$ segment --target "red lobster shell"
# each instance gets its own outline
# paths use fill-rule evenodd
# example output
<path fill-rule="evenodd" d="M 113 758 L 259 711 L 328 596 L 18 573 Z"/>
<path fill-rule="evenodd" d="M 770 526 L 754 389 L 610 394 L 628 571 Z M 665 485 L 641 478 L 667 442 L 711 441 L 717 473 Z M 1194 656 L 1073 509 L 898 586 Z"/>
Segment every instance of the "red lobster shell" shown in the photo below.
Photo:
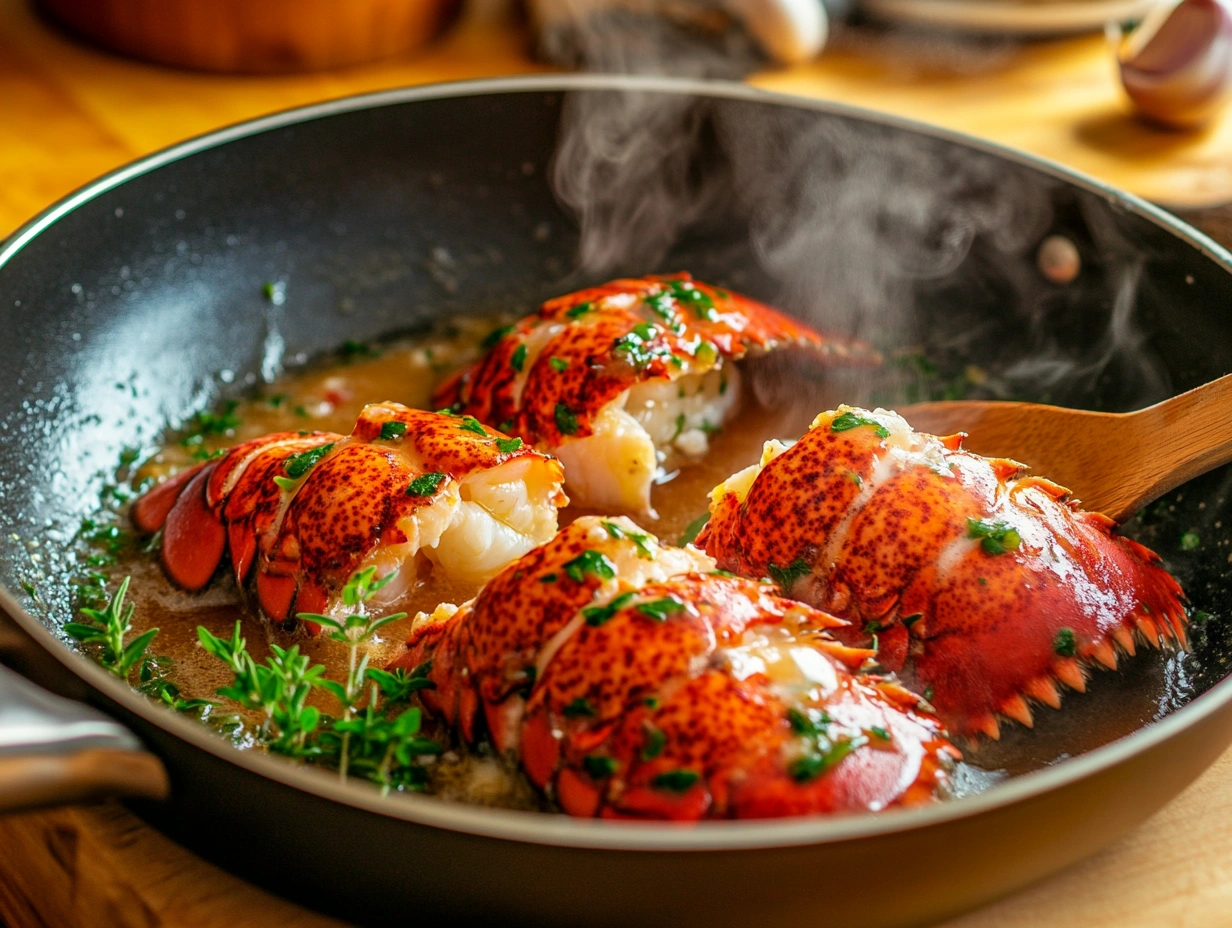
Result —
<path fill-rule="evenodd" d="M 491 424 L 563 459 L 574 501 L 592 508 L 649 511 L 649 486 L 659 463 L 670 456 L 696 457 L 707 449 L 707 436 L 733 412 L 740 396 L 739 376 L 731 364 L 746 357 L 795 346 L 829 362 L 876 363 L 879 356 L 865 345 L 829 339 L 758 302 L 679 274 L 618 280 L 547 301 L 537 314 L 491 334 L 491 347 L 481 359 L 444 382 L 433 396 L 434 403 Z"/>
<path fill-rule="evenodd" d="M 210 582 L 227 548 L 236 579 L 241 585 L 254 573 L 257 601 L 270 620 L 282 622 L 297 612 L 329 613 L 341 588 L 356 571 L 375 563 L 383 576 L 420 552 L 439 560 L 448 544 L 451 568 L 480 581 L 555 532 L 557 507 L 565 505 L 560 463 L 467 418 L 413 410 L 392 402 L 366 406 L 350 437 L 325 432 L 275 433 L 239 445 L 217 458 L 198 465 L 147 492 L 133 507 L 133 521 L 143 532 L 163 531 L 162 560 L 170 578 L 188 590 L 200 590 Z M 488 485 L 496 486 L 497 504 L 463 499 L 480 495 Z M 524 488 L 525 498 L 510 499 L 509 484 Z M 492 516 L 493 526 L 472 524 L 483 516 L 475 507 Z M 483 556 L 506 554 L 493 567 Z M 498 508 L 502 498 L 512 504 L 508 513 Z M 523 502 L 534 511 L 513 512 Z M 458 537 L 478 531 L 479 538 Z"/>
<path fill-rule="evenodd" d="M 467 605 L 420 621 L 396 667 L 425 669 L 437 689 L 421 691 L 425 706 L 459 728 L 463 738 L 474 742 L 485 723 L 498 750 L 515 754 L 532 782 L 556 796 L 570 815 L 664 819 L 747 818 L 869 810 L 930 801 L 945 784 L 947 765 L 958 755 L 916 697 L 893 682 L 854 671 L 872 652 L 844 647 L 827 634 L 844 623 L 812 608 L 774 596 L 767 584 L 713 573 L 711 561 L 694 550 L 665 548 L 627 519 L 581 518 L 498 575 Z"/>
<path fill-rule="evenodd" d="M 999 736 L 998 715 L 1032 725 L 1029 700 L 1060 707 L 1059 683 L 1082 691 L 1086 666 L 1094 662 L 1115 669 L 1119 651 L 1133 655 L 1137 643 L 1186 645 L 1182 590 L 1150 550 L 1113 532 L 1114 523 L 1101 514 L 1079 510 L 1061 486 L 1023 473 L 1023 466 L 1009 460 L 984 458 L 961 450 L 961 435 L 944 438 L 914 432 L 897 414 L 844 407 L 819 415 L 801 441 L 789 447 L 769 442 L 761 463 L 734 476 L 712 493 L 711 519 L 696 541 L 724 568 L 746 576 L 774 576 L 786 593 L 850 620 L 851 626 L 839 634 L 850 643 L 877 646 L 879 663 L 894 672 L 906 667 L 953 734 Z"/>

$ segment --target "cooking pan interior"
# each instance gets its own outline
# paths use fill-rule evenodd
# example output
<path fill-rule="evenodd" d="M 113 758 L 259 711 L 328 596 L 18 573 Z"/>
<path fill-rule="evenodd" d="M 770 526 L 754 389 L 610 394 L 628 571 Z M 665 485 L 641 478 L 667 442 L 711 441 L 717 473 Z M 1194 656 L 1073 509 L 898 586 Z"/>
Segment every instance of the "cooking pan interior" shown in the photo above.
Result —
<path fill-rule="evenodd" d="M 780 304 L 828 328 L 867 337 L 887 352 L 894 378 L 852 377 L 848 403 L 900 403 L 932 395 L 1001 396 L 1112 410 L 1136 408 L 1232 370 L 1232 279 L 1224 263 L 1139 206 L 1021 159 L 841 111 L 790 106 L 738 94 L 643 89 L 637 104 L 666 140 L 659 155 L 633 147 L 639 163 L 609 165 L 583 196 L 560 194 L 570 164 L 555 159 L 561 139 L 577 141 L 577 119 L 611 119 L 614 94 L 599 90 L 469 93 L 417 100 L 416 94 L 324 108 L 309 119 L 275 119 L 262 130 L 198 147 L 101 191 L 20 240 L 1 267 L 0 420 L 0 582 L 53 632 L 72 607 L 64 570 L 69 543 L 127 448 L 151 448 L 162 430 L 221 397 L 239 395 L 264 378 L 331 352 L 348 339 L 377 339 L 461 315 L 525 310 L 566 288 L 623 273 L 681 270 Z M 1123 674 L 1102 674 L 1091 704 L 1115 703 L 1149 677 L 1150 698 L 1134 704 L 1126 731 L 1179 707 L 1223 678 L 1232 648 L 1221 621 L 1230 603 L 1228 470 L 1189 484 L 1136 519 L 1128 530 L 1160 552 L 1206 618 L 1189 656 L 1148 656 Z M 1083 269 L 1068 285 L 1047 282 L 1035 264 L 1039 242 L 1057 233 L 1077 245 Z M 1042 720 L 1044 762 L 1065 753 L 1062 743 Z M 278 306 L 262 296 L 262 284 L 286 281 L 286 301 Z M 584 137 L 568 154 L 584 167 L 598 141 Z M 657 198 L 664 208 L 621 212 L 639 196 Z M 1066 708 L 1081 725 L 1083 697 L 1071 696 Z M 1109 448 L 1110 464 L 1136 451 Z"/>

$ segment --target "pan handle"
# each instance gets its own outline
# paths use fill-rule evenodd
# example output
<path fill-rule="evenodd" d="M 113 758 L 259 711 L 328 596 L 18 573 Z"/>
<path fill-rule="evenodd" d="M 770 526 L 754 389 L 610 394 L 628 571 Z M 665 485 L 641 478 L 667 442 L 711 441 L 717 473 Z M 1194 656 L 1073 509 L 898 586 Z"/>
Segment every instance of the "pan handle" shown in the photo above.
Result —
<path fill-rule="evenodd" d="M 135 734 L 93 707 L 50 694 L 6 667 L 0 666 L 0 814 L 42 807 L 111 797 L 164 799 L 169 792 L 168 776 L 160 760 L 143 749 Z"/>

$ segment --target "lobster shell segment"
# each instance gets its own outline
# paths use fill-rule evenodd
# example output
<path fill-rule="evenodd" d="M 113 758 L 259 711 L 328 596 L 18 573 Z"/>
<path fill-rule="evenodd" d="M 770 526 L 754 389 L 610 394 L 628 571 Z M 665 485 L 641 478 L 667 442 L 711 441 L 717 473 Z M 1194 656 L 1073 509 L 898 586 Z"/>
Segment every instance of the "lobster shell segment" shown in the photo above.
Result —
<path fill-rule="evenodd" d="M 555 532 L 557 508 L 566 504 L 560 463 L 470 419 L 410 409 L 394 402 L 366 406 L 350 437 L 326 432 L 276 433 L 245 442 L 149 491 L 133 505 L 133 521 L 143 532 L 163 531 L 162 559 L 169 576 L 187 590 L 201 590 L 212 580 L 226 550 L 238 584 L 251 581 L 263 612 L 274 622 L 286 621 L 297 612 L 331 612 L 340 591 L 354 572 L 375 564 L 381 577 L 420 555 L 467 579 L 481 581 Z M 403 592 L 418 572 L 414 570 L 387 595 Z"/>
<path fill-rule="evenodd" d="M 855 645 L 877 647 L 880 665 L 907 674 L 954 735 L 998 737 L 1001 718 L 1031 725 L 1033 702 L 1059 707 L 1062 687 L 1083 690 L 1088 666 L 1115 667 L 1122 653 L 1133 653 L 1136 642 L 1184 647 L 1186 622 L 1182 589 L 1150 549 L 1114 533 L 1114 523 L 1101 514 L 1079 510 L 1064 487 L 1025 473 L 1022 464 L 963 452 L 960 436 L 941 438 L 913 431 L 898 414 L 845 407 L 819 415 L 803 438 L 792 446 L 768 443 L 761 462 L 732 477 L 712 493 L 711 520 L 696 541 L 721 567 L 748 576 L 775 578 L 784 592 L 849 620 L 838 636 Z"/>
<path fill-rule="evenodd" d="M 435 688 L 420 691 L 425 705 L 473 743 L 486 727 L 497 749 L 515 758 L 531 780 L 574 816 L 654 819 L 751 818 L 873 810 L 930 801 L 947 785 L 947 769 L 958 754 L 918 698 L 891 681 L 857 671 L 872 652 L 845 646 L 828 634 L 844 624 L 833 616 L 774 595 L 770 585 L 713 572 L 711 560 L 695 550 L 664 547 L 628 520 L 584 517 L 496 577 L 469 604 L 420 619 L 396 668 L 424 667 Z"/>
<path fill-rule="evenodd" d="M 708 436 L 736 409 L 741 384 L 731 365 L 745 358 L 791 347 L 805 350 L 823 362 L 876 363 L 880 357 L 864 344 L 827 338 L 767 306 L 683 274 L 617 280 L 547 301 L 537 314 L 491 333 L 487 352 L 475 363 L 446 380 L 434 394 L 434 403 L 474 417 L 566 458 L 568 447 L 599 435 L 605 441 L 598 455 L 612 461 L 607 472 L 586 480 L 594 460 L 566 461 L 570 493 L 581 506 L 649 511 L 649 486 L 657 465 L 669 458 L 685 460 L 706 453 Z M 624 490 L 611 485 L 626 482 Z"/>

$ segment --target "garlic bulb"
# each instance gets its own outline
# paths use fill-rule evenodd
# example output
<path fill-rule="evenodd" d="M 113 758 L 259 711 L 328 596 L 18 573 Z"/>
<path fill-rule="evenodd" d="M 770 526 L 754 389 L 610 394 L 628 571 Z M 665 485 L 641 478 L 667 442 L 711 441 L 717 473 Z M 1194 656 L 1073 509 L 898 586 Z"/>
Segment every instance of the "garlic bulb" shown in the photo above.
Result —
<path fill-rule="evenodd" d="M 1150 119 L 1169 126 L 1187 128 L 1199 126 L 1214 116 L 1226 101 L 1232 81 L 1232 9 L 1227 0 L 1182 0 L 1178 4 L 1158 7 L 1134 30 L 1122 39 L 1118 55 L 1123 86 L 1138 110 Z"/>

